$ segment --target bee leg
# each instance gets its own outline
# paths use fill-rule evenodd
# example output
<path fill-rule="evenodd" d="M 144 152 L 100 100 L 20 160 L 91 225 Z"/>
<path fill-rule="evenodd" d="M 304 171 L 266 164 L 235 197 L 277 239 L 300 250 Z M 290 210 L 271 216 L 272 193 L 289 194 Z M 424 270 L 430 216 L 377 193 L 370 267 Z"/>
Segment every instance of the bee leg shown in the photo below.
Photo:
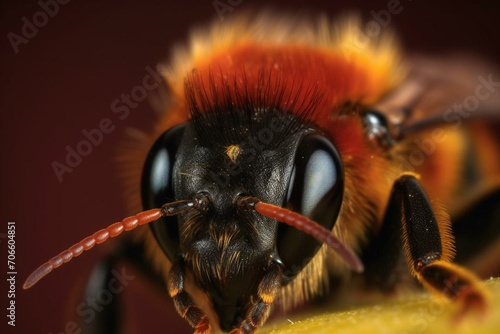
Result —
<path fill-rule="evenodd" d="M 364 277 L 364 281 L 368 288 L 374 288 L 379 290 L 386 294 L 397 292 L 399 284 L 408 276 L 407 262 L 404 256 L 400 214 L 401 204 L 390 202 L 385 214 L 381 228 L 377 231 L 369 238 L 370 244 L 367 249 L 363 251 L 362 260 L 365 266 Z"/>
<path fill-rule="evenodd" d="M 120 332 L 120 314 L 119 310 L 120 298 L 118 294 L 111 295 L 109 289 L 110 283 L 114 281 L 113 269 L 116 263 L 116 256 L 113 254 L 95 264 L 92 269 L 89 276 L 87 284 L 84 291 L 81 305 L 88 305 L 91 300 L 97 311 L 91 317 L 86 317 L 86 312 L 81 312 L 82 308 L 78 308 L 78 314 L 83 317 L 79 320 L 79 325 L 82 333 L 109 334 L 116 334 Z M 104 297 L 103 291 L 108 295 L 112 296 L 108 303 L 98 304 L 98 297 Z"/>
<path fill-rule="evenodd" d="M 195 334 L 206 334 L 210 333 L 210 325 L 207 317 L 198 307 L 197 308 L 189 295 L 184 289 L 184 278 L 185 274 L 184 269 L 184 262 L 182 258 L 180 258 L 174 262 L 168 277 L 168 290 L 170 295 L 174 302 L 174 305 L 177 311 L 195 330 Z"/>
<path fill-rule="evenodd" d="M 282 285 L 282 270 L 280 264 L 273 262 L 267 270 L 263 278 L 259 284 L 258 291 L 258 299 L 247 311 L 246 317 L 243 321 L 240 326 L 239 332 L 232 332 L 240 334 L 249 334 L 254 333 L 257 328 L 262 326 L 269 316 L 273 302 Z"/>
<path fill-rule="evenodd" d="M 156 273 L 153 267 L 145 260 L 146 256 L 143 244 L 134 242 L 130 239 L 126 238 L 102 260 L 95 264 L 91 271 L 80 303 L 77 308 L 77 312 L 81 317 L 79 320 L 79 325 L 82 333 L 87 334 L 114 334 L 121 333 L 127 324 L 125 319 L 121 311 L 121 294 L 127 287 L 130 282 L 135 279 L 134 269 L 144 274 L 160 291 L 165 292 L 165 282 L 162 276 Z M 87 311 L 91 309 L 95 311 L 91 315 Z M 83 309 L 81 305 L 87 306 Z"/>
<path fill-rule="evenodd" d="M 457 315 L 457 321 L 465 314 L 472 310 L 485 312 L 487 303 L 486 295 L 481 286 L 478 278 L 470 271 L 451 262 L 453 253 L 453 242 L 450 230 L 449 222 L 442 219 L 436 219 L 436 215 L 426 195 L 415 177 L 409 174 L 404 174 L 394 184 L 388 209 L 400 208 L 394 212 L 401 219 L 402 225 L 403 243 L 409 266 L 413 274 L 427 289 L 456 303 L 460 306 L 460 311 Z"/>

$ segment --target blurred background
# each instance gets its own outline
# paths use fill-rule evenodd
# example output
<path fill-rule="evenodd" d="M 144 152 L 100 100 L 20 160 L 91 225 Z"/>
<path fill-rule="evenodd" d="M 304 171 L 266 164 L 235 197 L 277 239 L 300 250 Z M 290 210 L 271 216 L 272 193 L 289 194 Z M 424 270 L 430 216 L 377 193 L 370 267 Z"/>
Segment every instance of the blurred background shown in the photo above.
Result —
<path fill-rule="evenodd" d="M 127 211 L 122 196 L 123 190 L 113 158 L 127 128 L 148 130 L 157 118 L 147 99 L 141 102 L 122 120 L 111 109 L 112 102 L 141 84 L 147 70 L 168 59 L 172 45 L 186 41 L 191 28 L 221 19 L 214 5 L 225 3 L 232 9 L 222 13 L 226 17 L 249 9 L 271 8 L 277 11 L 313 15 L 323 13 L 333 18 L 347 11 L 358 11 L 366 21 L 373 19 L 372 11 L 386 10 L 390 1 L 254 1 L 250 0 L 162 1 L 98 1 L 94 0 L 72 1 L 50 8 L 52 16 L 38 14 L 50 0 L 32 1 L 1 0 L 1 80 L 0 99 L 1 191 L 0 212 L 1 286 L 1 333 L 73 333 L 64 328 L 76 315 L 75 306 L 70 304 L 93 264 L 99 259 L 104 250 L 98 248 L 53 273 L 34 288 L 24 292 L 21 287 L 27 275 L 39 265 L 80 239 L 126 215 Z M 500 11 L 494 1 L 456 2 L 443 2 L 416 0 L 400 0 L 401 12 L 392 16 L 388 28 L 397 31 L 407 53 L 445 54 L 452 51 L 465 51 L 477 54 L 498 65 L 500 61 Z M 159 296 L 139 278 L 132 281 L 119 296 L 127 301 L 128 333 L 193 333 L 174 310 L 170 299 Z M 65 173 L 61 183 L 52 167 L 54 161 L 65 163 L 67 144 L 74 149 L 84 137 L 82 131 L 96 129 L 103 118 L 109 118 L 116 127 L 69 173 Z M 15 329 L 6 325 L 7 289 L 5 284 L 7 248 L 7 221 L 16 221 L 16 260 L 17 280 Z M 40 25 L 35 30 L 22 27 L 35 20 Z"/>

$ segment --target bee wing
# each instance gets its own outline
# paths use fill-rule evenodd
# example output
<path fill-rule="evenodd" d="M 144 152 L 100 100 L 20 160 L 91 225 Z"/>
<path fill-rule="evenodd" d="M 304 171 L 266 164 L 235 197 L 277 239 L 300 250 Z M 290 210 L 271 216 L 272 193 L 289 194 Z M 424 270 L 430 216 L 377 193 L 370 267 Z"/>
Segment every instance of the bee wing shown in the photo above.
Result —
<path fill-rule="evenodd" d="M 471 56 L 461 55 L 454 55 L 441 58 L 432 58 L 417 56 L 409 59 L 409 73 L 403 83 L 383 98 L 374 108 L 387 116 L 390 122 L 396 126 L 398 138 L 427 127 L 479 118 L 494 118 L 500 121 L 500 72 L 497 66 L 492 65 Z"/>

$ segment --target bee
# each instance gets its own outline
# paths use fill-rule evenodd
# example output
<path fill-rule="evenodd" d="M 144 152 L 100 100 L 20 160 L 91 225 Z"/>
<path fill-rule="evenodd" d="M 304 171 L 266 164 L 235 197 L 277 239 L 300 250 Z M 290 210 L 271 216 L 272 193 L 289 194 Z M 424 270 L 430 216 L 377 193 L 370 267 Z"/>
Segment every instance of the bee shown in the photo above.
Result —
<path fill-rule="evenodd" d="M 120 254 L 142 264 L 144 272 L 163 283 L 179 314 L 200 334 L 224 332 L 251 334 L 265 323 L 276 302 L 288 309 L 326 291 L 329 276 L 387 293 L 397 291 L 412 276 L 429 291 L 458 305 L 458 315 L 487 310 L 488 300 L 479 278 L 500 274 L 498 263 L 498 205 L 500 198 L 500 157 L 498 130 L 500 110 L 499 78 L 477 63 L 459 59 L 404 58 L 395 37 L 385 30 L 374 36 L 363 35 L 361 22 L 353 17 L 332 22 L 322 17 L 313 22 L 266 14 L 253 16 L 243 14 L 194 32 L 188 46 L 177 48 L 163 74 L 168 85 L 168 102 L 160 119 L 143 139 L 137 154 L 128 153 L 122 161 L 136 171 L 134 181 L 140 188 L 143 211 L 90 235 L 39 267 L 23 284 L 26 290 L 51 271 L 85 251 L 125 231 L 135 230 L 136 238 L 125 240 Z M 104 274 L 91 283 L 100 288 L 114 263 L 108 261 Z M 459 264 L 453 261 L 456 252 Z"/>

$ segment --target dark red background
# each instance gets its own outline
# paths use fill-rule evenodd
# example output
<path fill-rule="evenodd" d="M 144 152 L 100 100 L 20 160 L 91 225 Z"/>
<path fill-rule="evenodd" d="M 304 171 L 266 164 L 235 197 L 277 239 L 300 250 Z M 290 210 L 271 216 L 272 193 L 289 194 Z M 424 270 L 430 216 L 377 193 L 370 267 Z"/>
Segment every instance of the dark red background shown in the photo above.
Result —
<path fill-rule="evenodd" d="M 110 110 L 111 102 L 141 83 L 146 73 L 144 69 L 168 58 L 171 45 L 186 40 L 190 27 L 208 22 L 218 16 L 211 1 L 73 1 L 60 6 L 58 14 L 15 54 L 7 38 L 9 32 L 20 34 L 23 15 L 30 19 L 40 8 L 35 1 L 8 0 L 1 3 L 1 135 L 1 202 L 0 233 L 6 233 L 8 220 L 16 220 L 17 309 L 16 328 L 7 327 L 7 333 L 63 333 L 64 325 L 75 313 L 74 307 L 67 305 L 76 287 L 103 252 L 97 249 L 56 271 L 31 290 L 21 291 L 21 285 L 28 274 L 40 264 L 74 242 L 125 215 L 126 211 L 112 156 L 127 127 L 148 128 L 156 118 L 147 100 L 143 102 L 122 122 Z M 500 13 L 492 1 L 459 4 L 455 2 L 436 4 L 432 1 L 415 0 L 402 2 L 403 12 L 392 17 L 391 28 L 398 30 L 407 50 L 439 53 L 449 50 L 470 50 L 498 63 L 499 49 Z M 123 293 L 130 302 L 130 333 L 188 333 L 192 332 L 176 314 L 170 300 L 156 297 L 152 289 L 143 285 L 139 279 L 133 281 Z M 233 12 L 240 12 L 249 7 L 260 8 L 260 2 L 279 11 L 326 13 L 332 17 L 346 10 L 357 10 L 367 19 L 371 19 L 370 11 L 386 9 L 387 1 L 371 1 L 356 5 L 351 1 L 285 1 L 258 1 L 244 0 Z M 103 117 L 110 117 L 117 127 L 71 174 L 65 174 L 62 184 L 58 181 L 51 167 L 53 161 L 64 161 L 66 144 L 74 147 L 83 137 L 81 130 L 95 128 Z M 6 284 L 1 278 L 1 328 L 6 328 Z M 6 273 L 6 240 L 2 238 L 0 272 Z"/>

